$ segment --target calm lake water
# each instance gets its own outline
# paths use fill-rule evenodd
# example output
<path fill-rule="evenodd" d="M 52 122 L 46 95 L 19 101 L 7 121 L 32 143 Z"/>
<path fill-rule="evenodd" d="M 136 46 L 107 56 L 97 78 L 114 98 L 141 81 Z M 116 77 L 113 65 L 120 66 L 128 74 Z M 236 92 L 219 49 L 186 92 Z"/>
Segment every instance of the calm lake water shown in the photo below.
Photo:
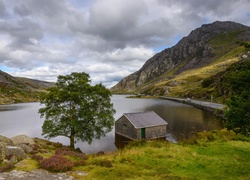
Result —
<path fill-rule="evenodd" d="M 221 120 L 209 113 L 188 105 L 167 100 L 157 99 L 134 99 L 128 98 L 124 95 L 113 95 L 112 100 L 116 112 L 115 117 L 116 121 L 124 113 L 134 112 L 149 111 L 153 110 L 161 117 L 168 122 L 167 131 L 168 135 L 167 139 L 176 142 L 182 139 L 191 137 L 193 133 L 200 131 L 220 129 L 222 128 Z M 23 103 L 25 104 L 4 105 L 0 106 L 0 135 L 11 137 L 22 134 L 25 134 L 31 137 L 36 137 L 43 138 L 41 135 L 41 129 L 44 119 L 41 119 L 38 110 L 42 106 L 38 103 Z M 101 151 L 113 151 L 117 150 L 115 143 L 115 135 L 114 130 L 99 140 L 94 140 L 91 145 L 84 142 L 77 142 L 75 147 L 79 147 L 84 153 L 95 153 Z M 66 145 L 69 145 L 69 139 L 64 137 L 59 137 L 50 139 L 51 141 L 60 142 Z"/>

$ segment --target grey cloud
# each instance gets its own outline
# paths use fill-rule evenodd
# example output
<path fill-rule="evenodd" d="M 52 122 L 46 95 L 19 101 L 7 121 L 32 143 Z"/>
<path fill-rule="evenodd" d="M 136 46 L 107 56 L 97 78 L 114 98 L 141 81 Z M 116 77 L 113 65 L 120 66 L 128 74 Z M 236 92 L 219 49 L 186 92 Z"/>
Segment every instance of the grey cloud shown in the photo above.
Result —
<path fill-rule="evenodd" d="M 7 14 L 7 11 L 5 7 L 5 4 L 0 0 L 0 17 L 3 17 L 7 16 L 8 12 Z"/>
<path fill-rule="evenodd" d="M 34 41 L 33 43 L 32 40 L 39 40 L 43 38 L 43 31 L 40 26 L 40 25 L 37 24 L 28 19 L 23 19 L 16 22 L 14 21 L 15 22 L 9 21 L 11 22 L 4 21 L 6 22 L 0 22 L 0 28 L 1 26 L 0 32 L 7 34 L 11 37 L 12 41 L 9 45 L 11 47 L 17 49 L 25 49 L 26 45 L 34 45 Z"/>
<path fill-rule="evenodd" d="M 27 8 L 24 4 L 21 4 L 15 7 L 14 8 L 14 12 L 19 15 L 22 16 L 27 16 L 31 14 L 31 10 Z"/>
<path fill-rule="evenodd" d="M 179 6 L 180 7 L 183 9 L 183 12 L 194 12 L 198 14 L 200 13 L 202 14 L 206 13 L 210 13 L 215 15 L 218 17 L 230 14 L 231 13 L 233 9 L 237 8 L 237 4 L 238 5 L 248 4 L 250 2 L 247 0 L 236 0 L 238 1 L 232 0 L 187 0 L 189 1 L 183 0 L 167 0 L 169 1 L 162 0 L 158 0 L 159 3 L 166 6 L 170 6 L 174 8 Z"/>

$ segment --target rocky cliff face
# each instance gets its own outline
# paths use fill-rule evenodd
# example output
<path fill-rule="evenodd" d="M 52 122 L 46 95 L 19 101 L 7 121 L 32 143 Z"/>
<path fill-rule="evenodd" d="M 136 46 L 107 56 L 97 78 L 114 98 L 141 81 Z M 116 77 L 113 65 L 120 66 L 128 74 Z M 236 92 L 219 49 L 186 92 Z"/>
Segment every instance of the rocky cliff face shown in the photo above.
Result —
<path fill-rule="evenodd" d="M 171 75 L 175 75 L 187 70 L 205 66 L 209 64 L 214 61 L 214 57 L 218 55 L 213 46 L 208 42 L 214 37 L 220 34 L 224 34 L 234 32 L 238 32 L 237 36 L 237 40 L 250 40 L 250 28 L 246 26 L 233 22 L 221 22 L 217 21 L 211 24 L 202 25 L 201 27 L 194 30 L 186 37 L 182 38 L 176 45 L 170 48 L 166 49 L 159 53 L 158 53 L 148 60 L 146 62 L 139 71 L 136 72 L 121 80 L 118 84 L 111 88 L 112 91 L 116 93 L 119 92 L 133 92 L 139 87 L 156 79 L 165 74 L 167 77 L 167 74 Z"/>

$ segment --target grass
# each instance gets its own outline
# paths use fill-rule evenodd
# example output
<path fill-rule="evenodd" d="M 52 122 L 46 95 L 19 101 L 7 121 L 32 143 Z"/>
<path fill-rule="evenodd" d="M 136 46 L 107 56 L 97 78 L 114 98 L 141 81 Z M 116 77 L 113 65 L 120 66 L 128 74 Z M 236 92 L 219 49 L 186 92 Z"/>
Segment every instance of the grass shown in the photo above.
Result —
<path fill-rule="evenodd" d="M 47 158 L 54 155 L 56 150 L 57 153 L 73 162 L 74 166 L 72 170 L 66 173 L 78 179 L 250 179 L 250 173 L 249 169 L 250 165 L 250 137 L 241 136 L 226 130 L 215 131 L 198 133 L 197 136 L 183 142 L 176 144 L 161 140 L 147 141 L 134 141 L 128 144 L 125 148 L 115 152 L 94 154 L 86 155 L 75 152 L 69 151 L 58 144 L 36 139 L 36 148 L 43 157 Z M 34 159 L 29 158 L 20 162 L 16 165 L 15 170 L 31 171 L 40 168 L 38 162 Z"/>
<path fill-rule="evenodd" d="M 83 178 L 86 179 L 164 179 L 250 179 L 250 174 L 249 170 L 250 164 L 250 144 L 249 139 L 245 141 L 234 140 L 234 134 L 227 131 L 213 131 L 202 135 L 201 137 L 197 137 L 196 142 L 190 143 L 174 144 L 163 141 L 153 141 L 141 143 L 137 142 L 131 144 L 126 148 L 115 153 L 112 153 L 100 156 L 93 156 L 86 161 L 86 166 L 81 166 L 74 169 L 74 170 L 88 172 L 88 175 Z M 112 166 L 101 165 L 100 162 L 104 164 L 112 164 Z"/>
<path fill-rule="evenodd" d="M 231 58 L 221 61 L 217 61 L 209 65 L 202 68 L 194 69 L 186 71 L 176 76 L 170 80 L 161 81 L 153 86 L 152 86 L 150 90 L 147 90 L 152 94 L 156 94 L 156 92 L 163 92 L 164 88 L 168 87 L 169 91 L 169 92 L 168 96 L 179 97 L 191 97 L 193 96 L 200 99 L 209 99 L 211 94 L 208 94 L 207 97 L 204 97 L 204 92 L 208 92 L 213 91 L 206 88 L 203 88 L 201 84 L 203 80 L 215 74 L 224 70 L 232 64 L 238 61 L 238 58 Z M 176 82 L 178 84 L 175 86 L 171 86 L 172 82 Z M 198 95 L 201 94 L 201 96 Z"/>

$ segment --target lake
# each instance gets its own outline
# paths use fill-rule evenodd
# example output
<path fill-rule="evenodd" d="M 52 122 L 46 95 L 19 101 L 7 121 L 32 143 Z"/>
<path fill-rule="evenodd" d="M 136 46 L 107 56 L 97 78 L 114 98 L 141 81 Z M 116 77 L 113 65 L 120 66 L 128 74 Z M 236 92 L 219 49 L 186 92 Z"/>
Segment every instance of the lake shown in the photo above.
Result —
<path fill-rule="evenodd" d="M 126 95 L 112 95 L 112 102 L 116 111 L 115 118 L 116 120 L 125 113 L 147 111 L 154 111 L 165 120 L 168 122 L 167 131 L 167 140 L 175 142 L 182 140 L 182 139 L 191 137 L 195 133 L 201 131 L 206 131 L 220 129 L 223 127 L 220 119 L 213 115 L 207 112 L 188 105 L 167 100 L 159 99 L 142 99 L 126 98 Z M 41 135 L 41 129 L 44 119 L 41 119 L 38 110 L 41 106 L 40 103 L 22 103 L 24 104 L 2 105 L 0 107 L 0 135 L 11 137 L 22 134 L 25 134 L 31 137 L 36 137 L 43 138 Z M 115 144 L 115 140 L 120 139 L 115 137 L 114 129 L 109 133 L 104 137 L 99 140 L 93 140 L 91 145 L 85 142 L 78 142 L 74 145 L 80 148 L 85 153 L 95 153 L 101 151 L 105 151 L 105 152 L 118 150 Z M 60 142 L 66 145 L 69 145 L 69 139 L 64 137 L 56 137 L 49 140 L 56 142 Z"/>

